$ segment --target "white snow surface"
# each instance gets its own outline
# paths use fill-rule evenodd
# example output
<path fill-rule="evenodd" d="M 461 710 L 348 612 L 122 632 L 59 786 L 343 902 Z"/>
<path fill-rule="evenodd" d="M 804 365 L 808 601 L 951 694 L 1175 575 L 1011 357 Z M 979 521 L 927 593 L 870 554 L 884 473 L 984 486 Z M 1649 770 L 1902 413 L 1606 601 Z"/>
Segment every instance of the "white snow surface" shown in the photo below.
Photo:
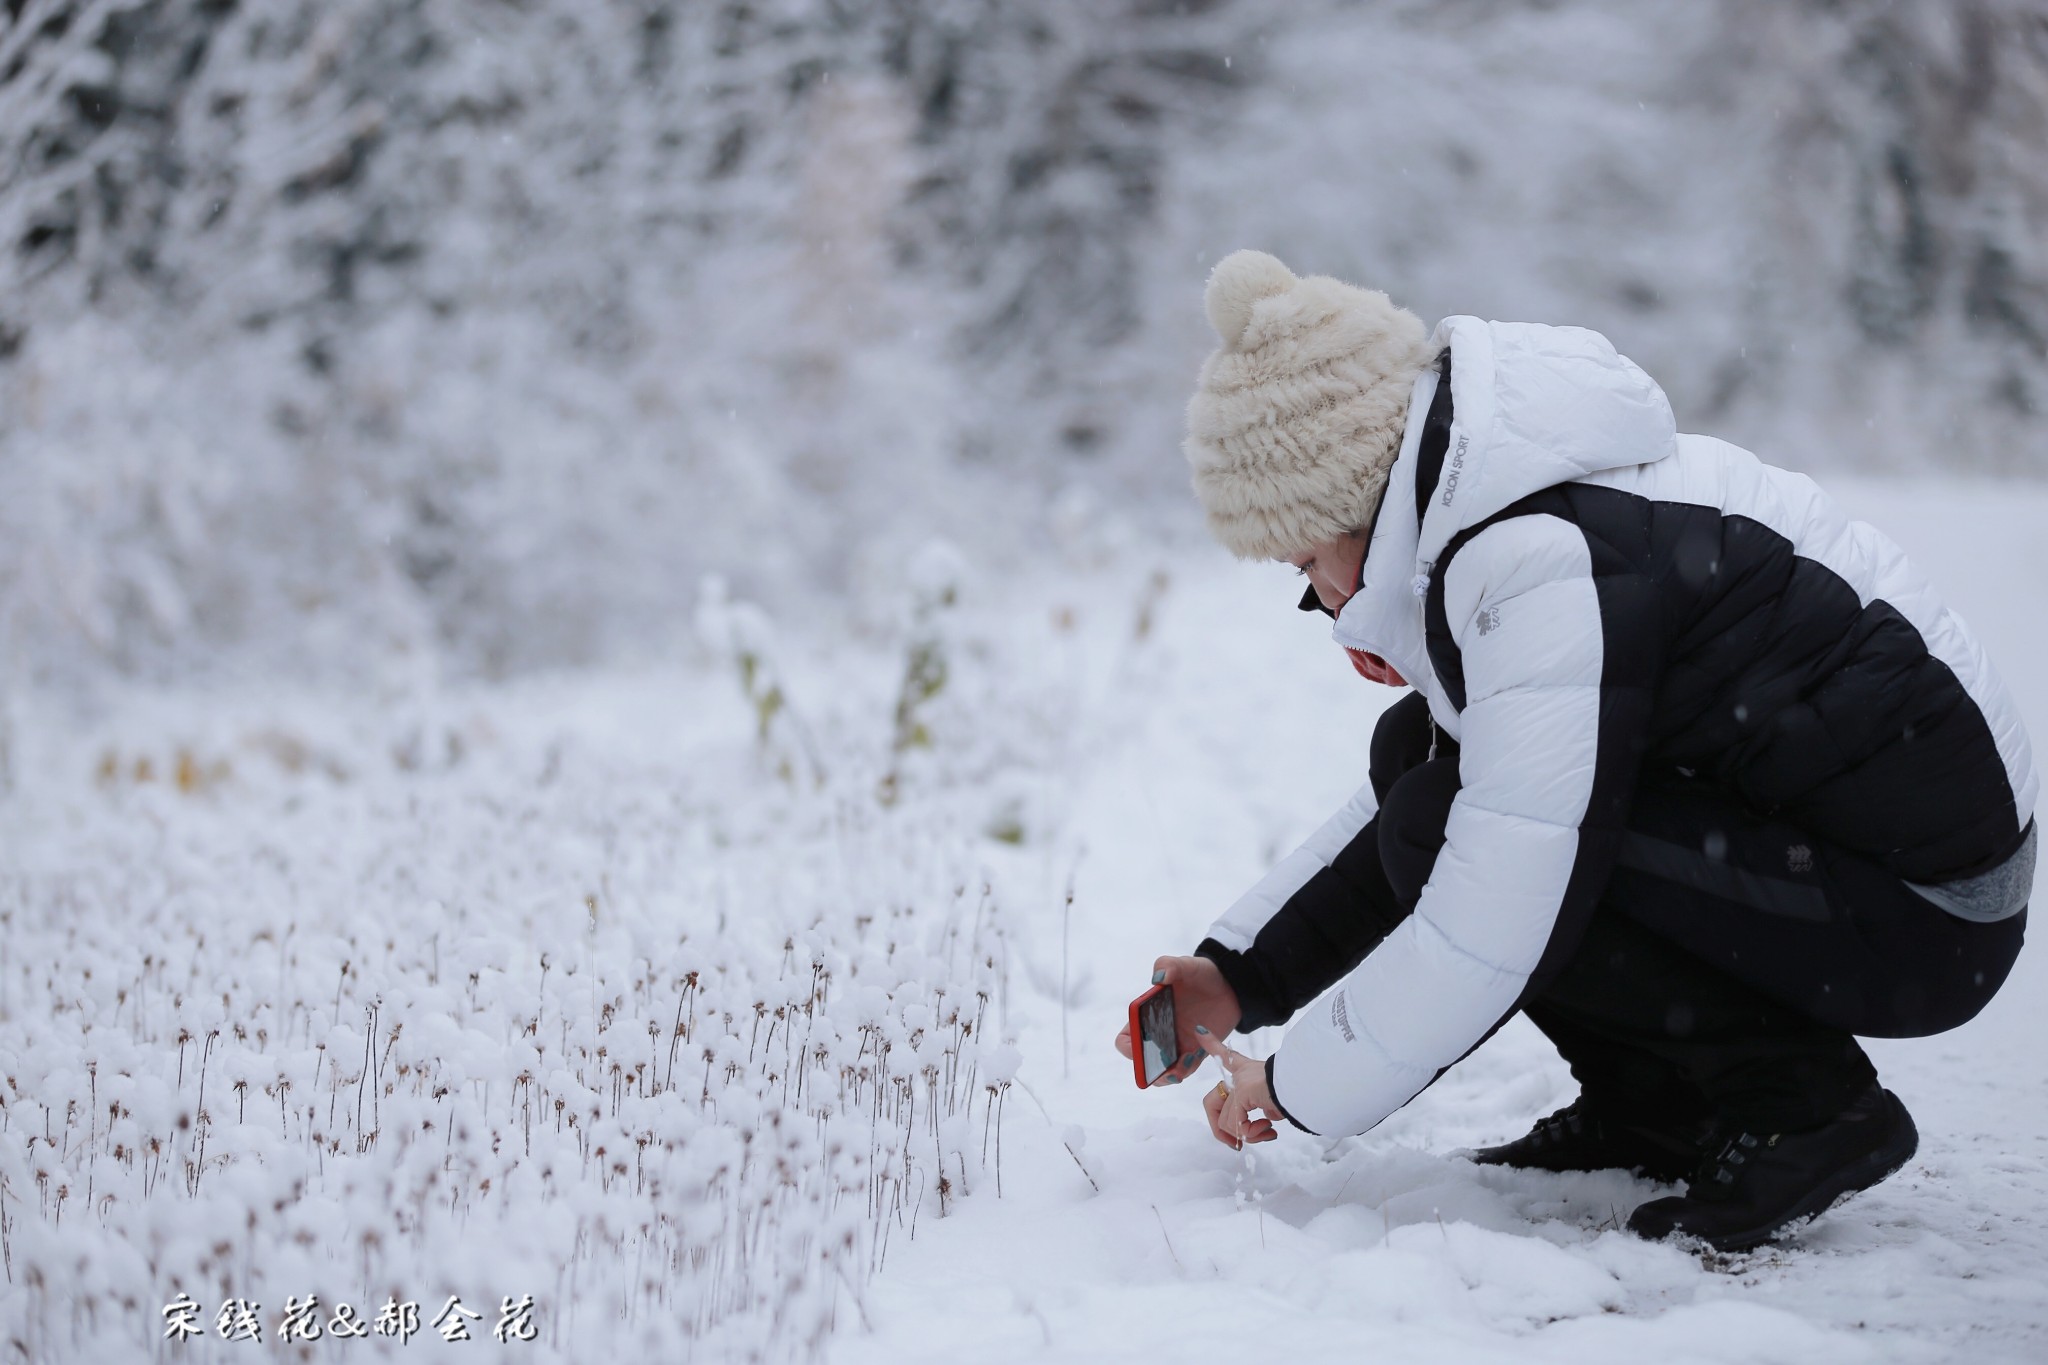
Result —
<path fill-rule="evenodd" d="M 350 1303 L 366 1321 L 391 1297 L 420 1303 L 421 1336 L 313 1342 L 306 1358 L 973 1361 L 1919 1361 L 2048 1359 L 2048 961 L 2033 949 L 1983 1016 L 1946 1036 L 1868 1045 L 1923 1135 L 1908 1168 L 1766 1251 L 1729 1258 L 1633 1239 L 1617 1225 L 1654 1187 L 1617 1173 L 1558 1176 L 1474 1167 L 1459 1150 L 1512 1137 L 1573 1094 L 1567 1071 L 1538 1033 L 1518 1020 L 1373 1133 L 1329 1145 L 1291 1131 L 1243 1156 L 1214 1143 L 1198 1113 L 1205 1082 L 1141 1093 L 1108 1042 L 1158 954 L 1188 951 L 1213 916 L 1362 781 L 1374 717 L 1396 695 L 1359 681 L 1285 573 L 1191 543 L 1116 552 L 1000 583 L 935 550 L 905 579 L 906 623 L 892 638 L 774 639 L 772 614 L 707 602 L 697 666 L 394 696 L 140 695 L 86 724 L 49 709 L 18 717 L 20 782 L 0 813 L 0 1344 L 12 1360 L 255 1359 L 262 1351 L 211 1334 L 223 1297 L 257 1299 L 269 1352 L 288 1296 Z M 1983 639 L 2038 735 L 2048 720 L 2048 643 L 2039 639 L 2048 491 L 1989 483 L 1829 484 L 1904 546 Z M 444 1345 L 427 1323 L 451 1293 L 482 1314 L 472 1342 Z M 534 1295 L 535 1342 L 490 1345 L 503 1298 Z M 199 1303 L 204 1337 L 166 1344 L 161 1308 L 182 1291 Z M 929 567 L 942 562 L 959 605 L 934 607 Z"/>

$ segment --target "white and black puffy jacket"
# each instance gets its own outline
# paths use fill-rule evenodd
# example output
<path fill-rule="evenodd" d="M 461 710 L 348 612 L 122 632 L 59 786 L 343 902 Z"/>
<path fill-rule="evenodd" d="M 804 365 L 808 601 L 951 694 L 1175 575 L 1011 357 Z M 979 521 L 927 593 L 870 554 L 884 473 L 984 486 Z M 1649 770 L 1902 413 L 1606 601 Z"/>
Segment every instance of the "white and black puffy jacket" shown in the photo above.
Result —
<path fill-rule="evenodd" d="M 1582 923 L 1608 881 L 1639 773 L 1649 765 L 1698 772 L 1753 805 L 1921 883 L 1964 877 L 2012 856 L 2031 821 L 2039 783 L 2018 711 L 1976 640 L 1889 538 L 1843 514 L 1814 483 L 1714 438 L 1679 434 L 1662 389 L 1597 332 L 1450 317 L 1435 335 L 1449 354 L 1449 395 L 1433 370 L 1417 380 L 1404 438 L 1368 548 L 1361 587 L 1336 618 L 1337 642 L 1383 656 L 1425 695 L 1436 723 L 1460 742 L 1461 787 L 1423 897 L 1328 995 L 1300 1014 L 1271 1064 L 1276 1093 L 1297 1123 L 1325 1136 L 1365 1132 L 1408 1101 L 1516 1006 L 1561 924 Z M 1331 878 L 1376 807 L 1370 785 L 1222 915 L 1204 947 L 1242 955 L 1266 924 L 1317 878 Z"/>

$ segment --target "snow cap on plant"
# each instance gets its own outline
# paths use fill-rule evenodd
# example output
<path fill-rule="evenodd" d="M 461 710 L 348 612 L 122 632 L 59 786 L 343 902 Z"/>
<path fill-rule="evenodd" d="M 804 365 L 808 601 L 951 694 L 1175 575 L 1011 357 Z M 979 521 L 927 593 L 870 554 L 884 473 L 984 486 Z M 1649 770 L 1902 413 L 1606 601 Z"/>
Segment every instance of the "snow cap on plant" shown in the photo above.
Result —
<path fill-rule="evenodd" d="M 1186 456 L 1213 535 L 1241 559 L 1283 558 L 1369 523 L 1401 443 L 1414 379 L 1435 360 L 1422 320 L 1378 291 L 1362 289 L 1325 276 L 1296 277 L 1279 259 L 1262 252 L 1241 249 L 1220 260 L 1209 277 L 1204 305 L 1222 343 L 1206 362 L 1187 412 Z"/>

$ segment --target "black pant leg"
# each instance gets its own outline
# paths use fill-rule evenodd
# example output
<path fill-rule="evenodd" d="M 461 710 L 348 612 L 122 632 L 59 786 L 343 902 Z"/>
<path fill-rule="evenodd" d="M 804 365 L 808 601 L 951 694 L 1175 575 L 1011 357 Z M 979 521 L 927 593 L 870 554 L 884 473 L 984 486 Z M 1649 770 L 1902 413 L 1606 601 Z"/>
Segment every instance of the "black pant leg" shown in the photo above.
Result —
<path fill-rule="evenodd" d="M 1868 1086 L 1876 1073 L 1852 1035 L 1794 1010 L 1642 926 L 1605 901 L 1589 922 L 1577 953 L 1524 1010 L 1566 1058 L 1585 1095 L 1608 1110 L 1645 1123 L 1674 1126 L 1721 1113 L 1761 1130 L 1796 1130 L 1820 1125 L 1837 1114 Z"/>
<path fill-rule="evenodd" d="M 1802 1014 L 1855 1034 L 1882 1037 L 1922 1037 L 1952 1029 L 1976 1015 L 2004 983 L 2023 941 L 2026 912 L 1996 923 L 1974 923 L 1946 913 L 1869 859 L 1812 837 L 1793 824 L 1757 814 L 1709 783 L 1672 778 L 1641 784 L 1606 899 L 1642 926 Z"/>
<path fill-rule="evenodd" d="M 1559 1045 L 1587 1090 L 1644 1092 L 1650 1057 L 1680 1068 L 1714 1107 L 1758 1128 L 1798 1129 L 1826 1122 L 1876 1075 L 1854 1036 L 1923 1036 L 1957 1026 L 1978 1012 L 2005 979 L 2023 938 L 2025 914 L 1990 925 L 1946 915 L 1881 867 L 1755 811 L 1709 784 L 1675 779 L 1644 782 L 1637 795 L 1619 862 L 1579 955 L 1527 1012 Z"/>

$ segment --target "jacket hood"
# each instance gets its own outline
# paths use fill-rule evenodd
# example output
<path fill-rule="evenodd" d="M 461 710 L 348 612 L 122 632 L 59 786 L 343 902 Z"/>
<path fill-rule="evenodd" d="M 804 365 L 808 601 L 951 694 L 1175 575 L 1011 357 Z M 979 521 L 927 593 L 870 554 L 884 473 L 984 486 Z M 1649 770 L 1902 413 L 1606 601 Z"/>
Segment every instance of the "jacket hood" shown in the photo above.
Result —
<path fill-rule="evenodd" d="M 1363 583 L 1333 624 L 1333 639 L 1348 648 L 1368 650 L 1388 660 L 1427 698 L 1440 724 L 1456 735 L 1459 719 L 1440 694 L 1427 657 L 1419 593 L 1451 537 L 1536 491 L 1589 475 L 1665 459 L 1677 453 L 1675 421 L 1662 389 L 1598 333 L 1579 328 L 1503 323 L 1456 315 L 1438 324 L 1432 348 L 1452 350 L 1452 419 L 1448 449 L 1420 526 L 1413 513 L 1423 427 L 1440 378 L 1434 368 L 1418 376 L 1412 389 L 1406 427 L 1363 568 Z"/>
<path fill-rule="evenodd" d="M 1657 462 L 1677 452 L 1677 434 L 1672 410 L 1662 388 L 1599 333 L 1584 328 L 1487 321 L 1467 315 L 1443 319 L 1431 339 L 1434 348 L 1451 348 L 1453 421 L 1442 473 L 1423 518 L 1417 550 L 1418 567 L 1433 564 L 1450 538 L 1536 491 L 1607 470 Z"/>

